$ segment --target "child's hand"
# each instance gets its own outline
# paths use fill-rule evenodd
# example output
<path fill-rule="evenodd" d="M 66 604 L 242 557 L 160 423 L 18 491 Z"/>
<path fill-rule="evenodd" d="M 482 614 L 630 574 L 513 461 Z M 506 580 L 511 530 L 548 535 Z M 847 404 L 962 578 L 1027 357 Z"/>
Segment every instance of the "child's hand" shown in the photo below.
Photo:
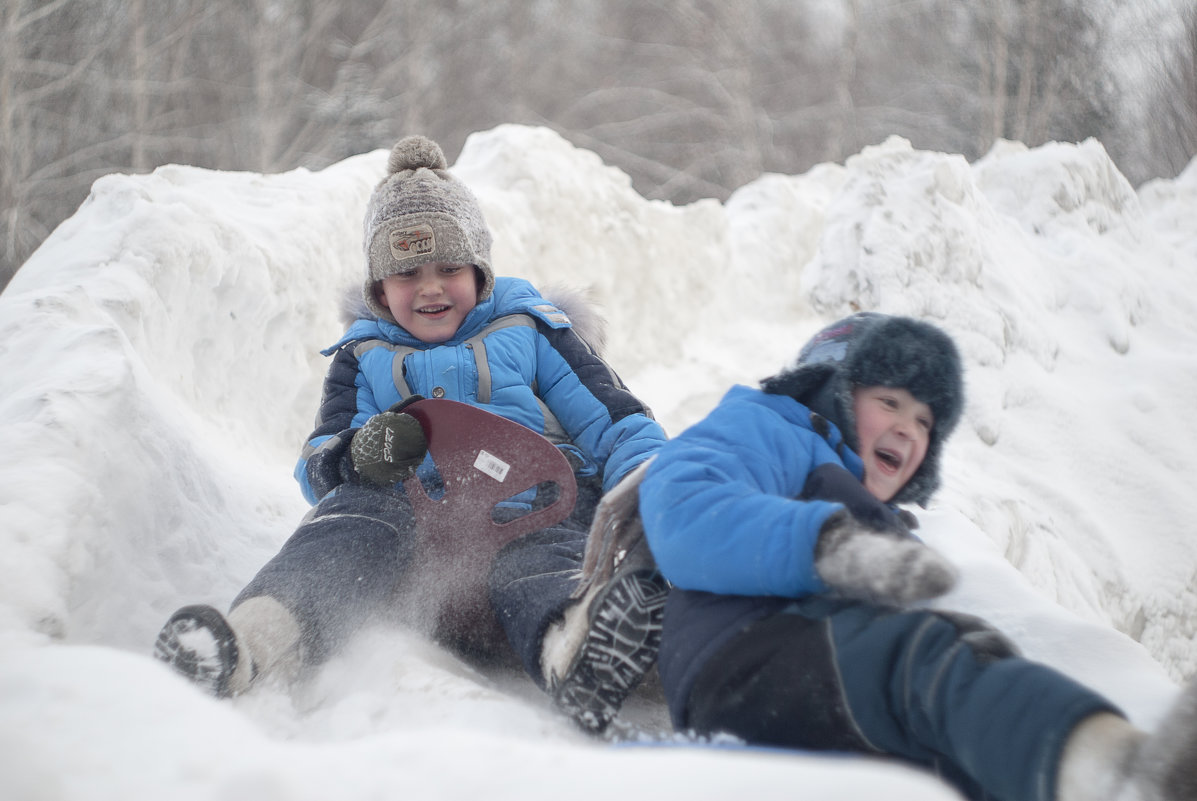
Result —
<path fill-rule="evenodd" d="M 891 508 L 871 494 L 856 476 L 840 465 L 833 463 L 824 463 L 812 470 L 798 499 L 802 500 L 815 499 L 837 502 L 843 504 L 855 519 L 870 528 L 904 533 L 912 526 Z"/>
<path fill-rule="evenodd" d="M 952 589 L 957 579 L 957 569 L 941 555 L 914 537 L 868 527 L 842 509 L 827 519 L 820 531 L 815 554 L 815 568 L 820 577 L 838 596 L 887 605 L 903 605 L 940 596 Z"/>
<path fill-rule="evenodd" d="M 414 417 L 404 412 L 386 411 L 372 417 L 354 434 L 350 448 L 353 466 L 364 483 L 381 487 L 389 487 L 410 478 L 427 454 L 427 442 L 421 425 Z"/>

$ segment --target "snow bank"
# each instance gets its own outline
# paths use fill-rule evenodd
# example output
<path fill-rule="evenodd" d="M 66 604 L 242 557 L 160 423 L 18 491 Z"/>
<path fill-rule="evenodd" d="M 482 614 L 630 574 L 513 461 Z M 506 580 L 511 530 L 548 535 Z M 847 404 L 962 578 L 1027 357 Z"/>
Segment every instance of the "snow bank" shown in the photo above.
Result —
<path fill-rule="evenodd" d="M 401 792 L 449 798 L 657 792 L 698 798 L 787 797 L 800 785 L 822 798 L 952 798 L 953 794 L 921 775 L 889 765 L 789 756 L 593 744 L 567 728 L 520 676 L 480 676 L 434 648 L 404 635 L 372 633 L 292 698 L 267 689 L 225 704 L 201 697 L 148 658 L 154 634 L 170 611 L 188 601 L 225 605 L 289 534 L 306 508 L 289 474 L 315 410 L 326 361 L 317 352 L 339 335 L 338 297 L 361 279 L 361 212 L 387 158 L 380 150 L 325 169 L 264 176 L 168 166 L 144 176 L 109 175 L 22 268 L 0 297 L 0 509 L 0 559 L 10 570 L 0 589 L 0 789 L 7 798 L 263 797 L 368 799 Z M 764 175 L 728 200 L 676 207 L 639 198 L 624 175 L 545 129 L 505 126 L 469 138 L 454 171 L 475 189 L 495 233 L 495 269 L 546 284 L 588 288 L 609 321 L 609 359 L 672 433 L 700 417 L 733 382 L 752 383 L 782 367 L 816 328 L 857 308 L 916 315 L 940 323 L 958 339 L 967 363 L 968 407 L 946 454 L 946 487 L 924 518 L 924 535 L 962 566 L 966 581 L 945 603 L 993 618 L 1028 652 L 1106 691 L 1142 725 L 1153 725 L 1183 679 L 1197 674 L 1197 540 L 1188 534 L 1187 487 L 1197 476 L 1197 433 L 1186 408 L 1196 393 L 1197 167 L 1134 191 L 1096 141 L 1034 148 L 1006 142 L 975 164 L 895 139 L 800 176 Z M 661 708 L 648 693 L 633 710 L 651 731 L 661 727 Z"/>

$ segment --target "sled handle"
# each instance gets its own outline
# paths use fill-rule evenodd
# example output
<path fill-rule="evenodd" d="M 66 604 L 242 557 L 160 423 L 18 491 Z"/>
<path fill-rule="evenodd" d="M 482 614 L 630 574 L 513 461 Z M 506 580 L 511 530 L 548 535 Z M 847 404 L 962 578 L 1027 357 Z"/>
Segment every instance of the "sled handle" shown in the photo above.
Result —
<path fill-rule="evenodd" d="M 409 404 L 402 410 L 416 418 L 424 430 L 430 455 L 444 482 L 444 496 L 437 499 L 430 498 L 418 477 L 409 479 L 404 486 L 411 501 L 422 538 L 436 539 L 441 547 L 453 542 L 465 548 L 478 548 L 480 537 L 498 547 L 524 534 L 550 526 L 565 519 L 572 511 L 578 494 L 573 470 L 562 452 L 547 439 L 527 427 L 470 404 L 434 397 Z M 545 483 L 556 485 L 558 496 L 552 503 L 506 522 L 493 520 L 495 505 L 521 492 Z"/>
<path fill-rule="evenodd" d="M 571 514 L 577 497 L 576 479 L 567 459 L 551 442 L 533 430 L 475 406 L 442 398 L 417 400 L 402 409 L 417 419 L 423 428 L 432 459 L 444 482 L 444 495 L 435 499 L 428 495 L 418 475 L 403 484 L 413 509 L 417 532 L 408 597 L 409 608 L 418 620 L 429 623 L 437 639 L 467 654 L 501 654 L 507 638 L 488 599 L 488 577 L 495 558 L 503 546 L 521 536 L 559 523 Z M 495 504 L 548 482 L 557 486 L 557 498 L 551 503 L 510 520 L 494 521 Z"/>

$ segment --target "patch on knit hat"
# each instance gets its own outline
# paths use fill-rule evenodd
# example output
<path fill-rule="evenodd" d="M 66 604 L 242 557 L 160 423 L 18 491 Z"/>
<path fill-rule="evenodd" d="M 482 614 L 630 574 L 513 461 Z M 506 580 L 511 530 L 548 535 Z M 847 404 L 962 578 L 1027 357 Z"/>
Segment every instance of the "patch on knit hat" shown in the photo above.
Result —
<path fill-rule="evenodd" d="M 409 136 L 396 143 L 388 158 L 388 174 L 376 187 L 369 200 L 364 221 L 365 274 L 362 295 L 369 310 L 380 319 L 396 322 L 393 316 L 377 296 L 377 283 L 394 274 L 436 262 L 475 265 L 479 273 L 478 302 L 485 300 L 493 291 L 494 277 L 490 262 L 491 235 L 476 198 L 470 190 L 450 173 L 442 150 L 434 141 L 421 136 Z"/>
<path fill-rule="evenodd" d="M 958 422 L 964 403 L 962 365 L 955 344 L 947 334 L 930 323 L 910 318 L 871 313 L 858 313 L 825 327 L 803 346 L 794 366 L 760 382 L 767 393 L 789 395 L 837 425 L 850 448 L 858 449 L 852 391 L 859 386 L 883 386 L 905 388 L 917 399 L 931 407 L 935 420 L 926 456 L 920 468 L 892 501 L 925 504 L 939 484 L 939 462 L 942 445 Z"/>
<path fill-rule="evenodd" d="M 436 250 L 435 232 L 431 225 L 424 224 L 408 228 L 392 230 L 389 235 L 391 254 L 397 261 L 401 261 L 427 255 Z"/>

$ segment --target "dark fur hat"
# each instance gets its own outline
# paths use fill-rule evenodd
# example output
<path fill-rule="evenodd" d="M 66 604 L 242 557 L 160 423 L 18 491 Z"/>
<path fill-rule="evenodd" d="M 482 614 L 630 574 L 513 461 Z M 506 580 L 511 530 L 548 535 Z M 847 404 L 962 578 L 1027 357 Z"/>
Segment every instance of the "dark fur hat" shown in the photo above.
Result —
<path fill-rule="evenodd" d="M 854 387 L 879 386 L 903 388 L 930 407 L 935 418 L 925 459 L 919 469 L 892 500 L 925 505 L 939 485 L 939 467 L 942 445 L 959 421 L 964 400 L 961 358 L 952 339 L 939 328 L 920 320 L 873 313 L 858 313 L 824 328 L 803 347 L 794 366 L 761 382 L 766 392 L 791 396 L 838 426 L 850 448 L 858 449 L 852 394 Z"/>

